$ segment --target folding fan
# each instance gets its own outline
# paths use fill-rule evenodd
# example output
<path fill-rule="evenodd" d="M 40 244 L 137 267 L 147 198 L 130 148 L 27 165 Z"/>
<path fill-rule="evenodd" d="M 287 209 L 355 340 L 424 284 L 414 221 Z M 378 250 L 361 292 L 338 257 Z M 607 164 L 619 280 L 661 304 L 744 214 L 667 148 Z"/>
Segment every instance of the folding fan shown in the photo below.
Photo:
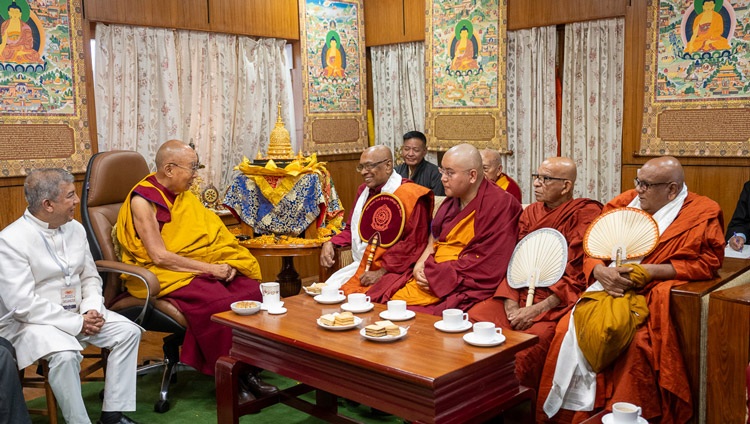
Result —
<path fill-rule="evenodd" d="M 613 260 L 618 267 L 623 260 L 646 256 L 654 250 L 658 242 L 659 234 L 658 225 L 649 214 L 639 209 L 625 207 L 616 209 L 603 214 L 593 221 L 585 233 L 583 241 L 584 252 L 592 258 Z"/>
<path fill-rule="evenodd" d="M 517 289 L 525 287 L 529 288 L 526 304 L 527 307 L 532 305 L 536 287 L 548 287 L 556 283 L 563 275 L 566 267 L 568 248 L 566 238 L 558 231 L 551 228 L 542 228 L 531 233 L 524 237 L 515 248 L 510 260 L 507 277 L 510 287 Z"/>

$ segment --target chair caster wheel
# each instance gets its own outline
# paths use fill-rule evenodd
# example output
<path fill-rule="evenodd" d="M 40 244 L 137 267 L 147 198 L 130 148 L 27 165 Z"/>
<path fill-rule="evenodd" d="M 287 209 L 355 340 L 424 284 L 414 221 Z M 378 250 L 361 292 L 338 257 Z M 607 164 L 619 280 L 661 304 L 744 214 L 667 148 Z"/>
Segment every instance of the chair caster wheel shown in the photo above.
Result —
<path fill-rule="evenodd" d="M 154 407 L 154 411 L 158 413 L 163 413 L 168 411 L 170 407 L 169 402 L 168 400 L 160 400 L 156 402 Z"/>

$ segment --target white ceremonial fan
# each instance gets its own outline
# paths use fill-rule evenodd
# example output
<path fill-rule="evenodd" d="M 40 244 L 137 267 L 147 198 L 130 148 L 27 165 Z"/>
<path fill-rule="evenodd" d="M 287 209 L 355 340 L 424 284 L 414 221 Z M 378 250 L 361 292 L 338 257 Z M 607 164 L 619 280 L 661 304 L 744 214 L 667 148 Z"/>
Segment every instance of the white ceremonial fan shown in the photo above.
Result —
<path fill-rule="evenodd" d="M 517 289 L 525 287 L 529 288 L 526 304 L 526 308 L 532 305 L 536 287 L 548 287 L 556 283 L 563 276 L 567 262 L 568 246 L 565 237 L 558 231 L 551 228 L 542 228 L 529 234 L 522 239 L 515 248 L 508 267 L 507 278 L 510 287 Z"/>
<path fill-rule="evenodd" d="M 639 209 L 625 207 L 616 209 L 603 214 L 593 221 L 585 233 L 583 241 L 584 252 L 591 257 L 615 261 L 618 267 L 624 259 L 632 259 L 645 256 L 652 252 L 656 247 L 659 237 L 658 225 L 649 214 Z"/>

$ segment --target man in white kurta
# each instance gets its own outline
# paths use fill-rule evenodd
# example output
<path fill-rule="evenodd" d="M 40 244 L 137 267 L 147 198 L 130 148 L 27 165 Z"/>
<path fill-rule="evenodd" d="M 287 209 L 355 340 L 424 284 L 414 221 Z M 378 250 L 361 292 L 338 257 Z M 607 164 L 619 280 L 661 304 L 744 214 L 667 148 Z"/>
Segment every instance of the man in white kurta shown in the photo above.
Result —
<path fill-rule="evenodd" d="M 33 170 L 26 179 L 24 187 L 28 208 L 23 215 L 0 233 L 0 316 L 14 309 L 11 319 L 0 322 L 0 336 L 9 340 L 16 349 L 18 368 L 23 369 L 39 359 L 46 359 L 49 364 L 49 382 L 67 423 L 91 423 L 81 395 L 80 376 L 81 351 L 89 344 L 109 349 L 101 423 L 134 423 L 121 411 L 135 411 L 136 367 L 141 328 L 126 318 L 105 308 L 102 292 L 102 282 L 91 255 L 83 226 L 72 219 L 80 200 L 76 194 L 72 175 L 61 169 Z"/>

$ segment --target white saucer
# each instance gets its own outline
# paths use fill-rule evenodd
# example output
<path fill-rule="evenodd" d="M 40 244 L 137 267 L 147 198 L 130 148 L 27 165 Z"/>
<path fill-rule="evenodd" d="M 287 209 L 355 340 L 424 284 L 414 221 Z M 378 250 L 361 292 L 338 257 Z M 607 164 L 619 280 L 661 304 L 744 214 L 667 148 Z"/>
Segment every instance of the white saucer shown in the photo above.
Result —
<path fill-rule="evenodd" d="M 487 347 L 496 346 L 506 341 L 506 337 L 502 334 L 498 334 L 490 341 L 483 341 L 477 340 L 473 332 L 462 335 L 464 340 L 464 341 L 471 345 L 481 347 Z"/>
<path fill-rule="evenodd" d="M 322 304 L 334 304 L 339 303 L 345 300 L 347 296 L 341 295 L 340 295 L 335 298 L 326 298 L 321 295 L 316 295 L 314 298 L 315 301 Z"/>
<path fill-rule="evenodd" d="M 374 304 L 370 302 L 367 303 L 360 307 L 352 307 L 348 302 L 341 305 L 341 309 L 345 311 L 348 311 L 354 313 L 362 313 L 367 312 L 373 309 L 374 308 Z"/>
<path fill-rule="evenodd" d="M 392 316 L 387 310 L 380 312 L 379 317 L 391 321 L 403 321 L 411 319 L 415 317 L 416 313 L 411 310 L 406 310 L 405 314 L 401 316 Z"/>
<path fill-rule="evenodd" d="M 407 333 L 407 329 L 403 327 L 399 327 L 401 333 L 397 336 L 391 336 L 375 337 L 366 335 L 366 329 L 362 328 L 360 331 L 361 336 L 368 340 L 379 342 L 389 342 L 398 340 L 404 337 Z"/>
<path fill-rule="evenodd" d="M 614 417 L 612 413 L 609 413 L 602 417 L 602 423 L 605 424 L 616 424 L 618 423 L 614 421 Z M 648 424 L 647 420 L 640 416 L 639 415 L 638 420 L 637 419 L 638 424 Z"/>
<path fill-rule="evenodd" d="M 285 307 L 281 307 L 281 308 L 271 310 L 267 310 L 268 313 L 276 315 L 277 314 L 283 314 L 287 312 L 287 310 Z"/>
<path fill-rule="evenodd" d="M 472 328 L 472 323 L 468 321 L 463 321 L 461 326 L 455 328 L 451 327 L 449 328 L 445 326 L 444 321 L 441 320 L 434 323 L 434 327 L 439 330 L 444 332 L 451 333 L 456 333 L 463 332 L 471 328 Z"/>
<path fill-rule="evenodd" d="M 342 326 L 331 326 L 323 324 L 319 317 L 316 321 L 319 326 L 327 330 L 335 331 L 339 331 L 351 329 L 356 327 L 362 322 L 361 318 L 354 316 L 354 324 Z M 335 316 L 338 313 L 334 313 Z"/>
<path fill-rule="evenodd" d="M 261 304 L 260 310 L 267 311 L 268 309 L 266 305 L 262 303 Z M 281 307 L 283 308 L 284 301 L 280 301 Z"/>

